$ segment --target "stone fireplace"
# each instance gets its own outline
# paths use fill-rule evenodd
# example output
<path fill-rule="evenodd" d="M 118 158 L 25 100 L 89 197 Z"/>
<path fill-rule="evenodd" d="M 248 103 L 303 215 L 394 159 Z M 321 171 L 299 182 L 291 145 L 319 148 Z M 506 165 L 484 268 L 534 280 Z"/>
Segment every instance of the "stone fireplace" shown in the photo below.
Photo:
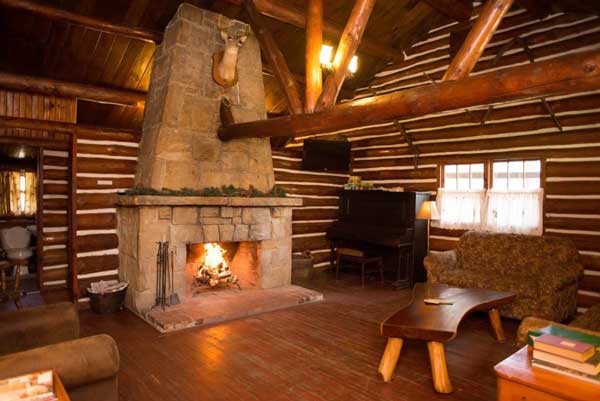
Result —
<path fill-rule="evenodd" d="M 216 322 L 321 299 L 321 294 L 291 285 L 292 221 L 292 208 L 303 205 L 299 198 L 128 195 L 119 195 L 120 277 L 129 283 L 126 306 L 163 331 L 167 331 Z M 138 188 L 203 190 L 210 187 L 231 186 L 268 192 L 275 185 L 269 139 L 250 139 L 222 142 L 216 135 L 220 125 L 219 108 L 224 95 L 229 99 L 236 122 L 266 118 L 260 49 L 257 39 L 251 34 L 239 52 L 238 67 L 238 83 L 228 90 L 220 86 L 212 78 L 212 55 L 224 48 L 219 30 L 250 31 L 246 25 L 217 14 L 183 3 L 166 29 L 163 42 L 157 49 L 146 106 L 139 160 L 135 181 Z M 240 279 L 241 290 L 236 286 L 215 289 L 212 293 L 195 289 L 199 248 L 208 243 L 217 243 L 234 250 L 231 269 Z M 156 308 L 157 244 L 168 240 L 173 262 L 173 290 L 179 295 L 182 304 L 166 309 Z"/>

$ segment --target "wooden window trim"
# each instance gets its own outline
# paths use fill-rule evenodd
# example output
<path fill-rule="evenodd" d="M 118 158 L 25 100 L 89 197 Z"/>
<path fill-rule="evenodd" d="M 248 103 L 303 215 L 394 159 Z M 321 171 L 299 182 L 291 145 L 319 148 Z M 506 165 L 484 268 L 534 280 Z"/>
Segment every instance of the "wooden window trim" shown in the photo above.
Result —
<path fill-rule="evenodd" d="M 547 162 L 545 158 L 539 157 L 534 157 L 522 158 L 517 157 L 513 158 L 478 159 L 459 160 L 455 161 L 449 160 L 438 164 L 438 181 L 439 183 L 438 188 L 445 188 L 445 169 L 447 165 L 472 164 L 484 164 L 484 189 L 487 190 L 493 188 L 493 163 L 496 162 L 524 161 L 531 161 L 540 160 L 540 188 L 545 190 L 546 178 L 546 166 Z"/>

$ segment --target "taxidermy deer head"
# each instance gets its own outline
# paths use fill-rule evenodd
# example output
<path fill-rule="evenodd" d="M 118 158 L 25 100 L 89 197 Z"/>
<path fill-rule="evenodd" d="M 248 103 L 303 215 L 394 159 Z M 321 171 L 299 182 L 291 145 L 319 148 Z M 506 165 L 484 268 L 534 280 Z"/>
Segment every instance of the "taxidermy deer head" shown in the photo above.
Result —
<path fill-rule="evenodd" d="M 225 43 L 225 48 L 224 50 L 213 55 L 213 79 L 220 85 L 227 88 L 236 84 L 238 79 L 237 68 L 238 53 L 240 48 L 243 46 L 248 36 L 248 30 L 231 35 L 227 30 L 223 29 L 220 31 L 221 37 Z"/>

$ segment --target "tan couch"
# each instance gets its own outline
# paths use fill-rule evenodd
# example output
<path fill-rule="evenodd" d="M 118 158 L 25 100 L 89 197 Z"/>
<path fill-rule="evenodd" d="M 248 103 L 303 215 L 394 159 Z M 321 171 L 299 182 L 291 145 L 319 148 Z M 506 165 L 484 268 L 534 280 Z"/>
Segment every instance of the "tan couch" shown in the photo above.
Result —
<path fill-rule="evenodd" d="M 25 373 L 49 369 L 54 369 L 65 386 L 72 401 L 118 401 L 118 390 L 117 375 L 119 368 L 119 354 L 116 343 L 110 336 L 101 335 L 79 338 L 79 322 L 77 306 L 69 303 L 65 303 L 22 310 L 15 312 L 0 314 L 0 380 Z"/>
<path fill-rule="evenodd" d="M 572 241 L 564 238 L 539 236 L 532 236 L 483 232 L 467 232 L 461 237 L 456 250 L 431 254 L 425 258 L 424 264 L 428 274 L 428 281 L 434 283 L 445 283 L 453 286 L 483 288 L 513 292 L 517 294 L 516 301 L 499 309 L 503 316 L 520 319 L 530 316 L 534 316 L 560 322 L 574 314 L 576 310 L 577 282 L 584 269 L 578 261 L 578 253 Z"/>

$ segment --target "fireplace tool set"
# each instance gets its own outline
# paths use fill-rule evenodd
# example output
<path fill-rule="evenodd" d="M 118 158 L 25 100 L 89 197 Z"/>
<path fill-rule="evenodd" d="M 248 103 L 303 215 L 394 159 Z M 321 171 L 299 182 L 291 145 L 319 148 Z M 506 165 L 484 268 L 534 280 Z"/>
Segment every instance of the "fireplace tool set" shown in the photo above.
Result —
<path fill-rule="evenodd" d="M 156 284 L 156 298 L 154 307 L 160 307 L 164 309 L 166 307 L 179 304 L 180 302 L 178 294 L 174 290 L 174 252 L 169 250 L 169 241 L 161 242 L 156 243 L 158 244 L 158 248 L 156 260 L 157 267 Z"/>

